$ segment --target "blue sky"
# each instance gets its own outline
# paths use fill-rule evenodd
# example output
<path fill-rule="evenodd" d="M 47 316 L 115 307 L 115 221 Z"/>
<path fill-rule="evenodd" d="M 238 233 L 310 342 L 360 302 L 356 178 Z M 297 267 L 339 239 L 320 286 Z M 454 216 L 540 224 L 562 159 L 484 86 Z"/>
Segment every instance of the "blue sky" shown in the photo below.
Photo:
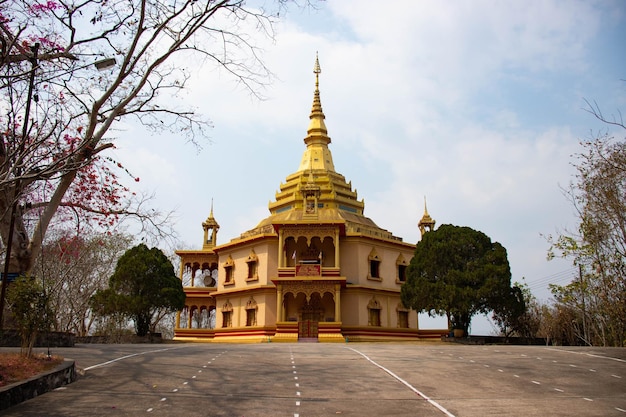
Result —
<path fill-rule="evenodd" d="M 547 283 L 566 284 L 576 273 L 569 261 L 546 261 L 546 235 L 577 226 L 573 210 L 559 189 L 573 179 L 572 155 L 581 150 L 578 141 L 606 128 L 584 111 L 584 99 L 595 100 L 608 116 L 626 108 L 626 1 L 395 1 L 392 7 L 382 7 L 380 1 L 330 0 L 319 4 L 317 10 L 290 8 L 277 25 L 276 42 L 260 40 L 266 64 L 275 75 L 274 82 L 262 91 L 266 100 L 256 100 L 222 72 L 197 67 L 184 99 L 213 121 L 210 142 L 199 152 L 170 133 L 151 137 L 135 125 L 121 132 L 117 157 L 141 180 L 140 187 L 155 194 L 160 210 L 177 210 L 176 227 L 184 248 L 201 248 L 201 222 L 207 218 L 213 198 L 215 216 L 221 226 L 217 243 L 224 243 L 253 227 L 268 214 L 267 206 L 286 177 L 298 169 L 314 90 L 313 64 L 318 51 L 321 66 L 320 89 L 335 166 L 365 201 L 365 214 L 384 228 L 414 244 L 419 238 L 417 223 L 423 214 L 424 196 L 436 224 L 455 224 L 479 229 L 507 248 L 514 281 L 524 278 L 538 298 L 548 299 Z"/>

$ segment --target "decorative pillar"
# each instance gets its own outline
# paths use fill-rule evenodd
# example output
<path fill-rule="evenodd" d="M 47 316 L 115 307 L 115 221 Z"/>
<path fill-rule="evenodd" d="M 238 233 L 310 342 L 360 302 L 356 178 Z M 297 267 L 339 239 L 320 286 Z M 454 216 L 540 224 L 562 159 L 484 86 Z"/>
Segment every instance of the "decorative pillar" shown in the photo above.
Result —
<path fill-rule="evenodd" d="M 193 313 L 192 309 L 189 309 L 188 314 L 188 319 L 187 328 L 190 329 L 192 328 L 192 323 Z"/>
<path fill-rule="evenodd" d="M 341 301 L 340 297 L 341 285 L 339 284 L 335 284 L 335 321 L 337 322 L 341 322 Z"/>
<path fill-rule="evenodd" d="M 284 321 L 283 316 L 284 316 L 283 309 L 283 288 L 282 284 L 278 284 L 277 287 L 277 322 L 282 322 Z"/>
<path fill-rule="evenodd" d="M 339 230 L 335 228 L 335 268 L 339 268 L 340 266 L 340 259 L 339 240 Z"/>
<path fill-rule="evenodd" d="M 279 240 L 278 245 L 278 257 L 279 255 L 278 263 L 278 267 L 281 268 L 285 266 L 285 259 L 286 257 L 284 251 L 284 229 L 280 227 L 278 235 Z"/>
<path fill-rule="evenodd" d="M 179 328 L 180 326 L 180 316 L 181 312 L 179 310 L 176 315 L 175 326 L 175 328 Z"/>

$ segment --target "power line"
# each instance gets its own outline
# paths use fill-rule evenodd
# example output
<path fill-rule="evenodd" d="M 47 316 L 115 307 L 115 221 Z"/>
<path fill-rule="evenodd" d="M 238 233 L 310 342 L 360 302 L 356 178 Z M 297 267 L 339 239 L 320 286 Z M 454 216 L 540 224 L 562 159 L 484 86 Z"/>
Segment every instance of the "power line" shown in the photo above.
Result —
<path fill-rule="evenodd" d="M 526 281 L 530 290 L 539 288 L 544 289 L 550 284 L 568 283 L 577 278 L 578 269 L 574 267 L 569 268 L 569 269 L 557 272 L 547 276 L 531 281 Z"/>

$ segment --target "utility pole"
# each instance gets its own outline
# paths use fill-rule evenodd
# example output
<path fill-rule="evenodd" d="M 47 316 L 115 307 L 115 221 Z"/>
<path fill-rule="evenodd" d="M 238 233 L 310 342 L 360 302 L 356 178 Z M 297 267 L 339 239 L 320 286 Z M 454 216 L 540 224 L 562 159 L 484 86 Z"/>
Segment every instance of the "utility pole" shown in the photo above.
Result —
<path fill-rule="evenodd" d="M 28 123 L 29 119 L 35 79 L 35 74 L 38 63 L 38 52 L 40 44 L 36 43 L 31 47 L 32 57 L 30 58 L 31 68 L 29 79 L 29 85 L 27 95 L 27 99 L 21 140 L 15 163 L 15 180 L 12 205 L 11 204 L 9 230 L 6 245 L 6 255 L 5 259 L 4 272 L 2 276 L 2 285 L 0 291 L 0 330 L 4 329 L 4 312 L 6 292 L 8 284 L 11 255 L 15 225 L 15 218 L 19 197 L 20 188 L 21 164 L 22 153 L 28 132 Z"/>
<path fill-rule="evenodd" d="M 583 336 L 585 344 L 590 345 L 588 337 L 586 322 L 586 315 L 585 294 L 586 290 L 583 278 L 583 265 L 579 263 L 579 273 L 580 287 L 582 302 L 582 316 L 583 332 Z"/>

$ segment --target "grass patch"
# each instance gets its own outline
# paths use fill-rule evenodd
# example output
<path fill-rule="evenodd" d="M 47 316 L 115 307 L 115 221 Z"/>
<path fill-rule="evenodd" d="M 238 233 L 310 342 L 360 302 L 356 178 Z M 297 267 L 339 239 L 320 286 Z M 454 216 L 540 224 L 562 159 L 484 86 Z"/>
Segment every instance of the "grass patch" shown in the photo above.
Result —
<path fill-rule="evenodd" d="M 25 380 L 38 374 L 54 368 L 63 361 L 63 357 L 53 356 L 49 357 L 46 355 L 34 355 L 30 357 L 23 356 L 16 352 L 14 353 L 0 353 L 0 387 L 5 386 L 20 381 Z"/>

